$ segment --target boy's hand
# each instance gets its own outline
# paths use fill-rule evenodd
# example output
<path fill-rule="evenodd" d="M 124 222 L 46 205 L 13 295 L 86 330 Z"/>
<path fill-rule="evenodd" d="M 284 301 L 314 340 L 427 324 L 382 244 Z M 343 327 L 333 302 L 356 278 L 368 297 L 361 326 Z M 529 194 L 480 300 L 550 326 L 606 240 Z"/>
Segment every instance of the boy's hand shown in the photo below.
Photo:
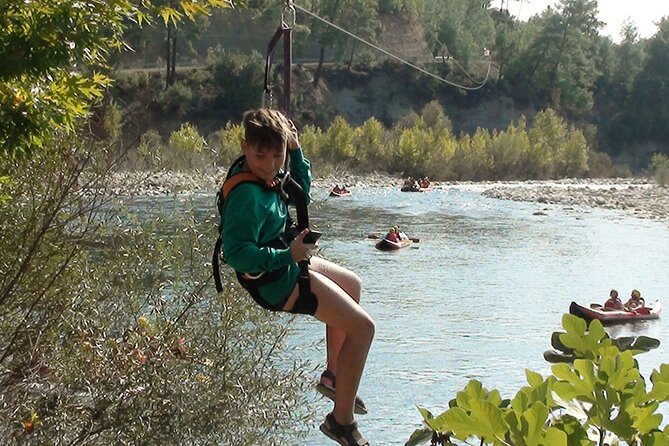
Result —
<path fill-rule="evenodd" d="M 287 146 L 288 150 L 295 150 L 299 148 L 299 144 L 298 131 L 293 121 L 289 119 L 289 123 L 292 131 L 288 134 L 287 141 Z"/>
<path fill-rule="evenodd" d="M 315 251 L 318 247 L 317 243 L 312 244 L 304 243 L 304 238 L 308 233 L 310 229 L 305 229 L 298 234 L 298 235 L 292 242 L 290 246 L 291 255 L 294 261 L 299 262 L 303 260 L 308 260 L 311 256 L 311 251 Z"/>

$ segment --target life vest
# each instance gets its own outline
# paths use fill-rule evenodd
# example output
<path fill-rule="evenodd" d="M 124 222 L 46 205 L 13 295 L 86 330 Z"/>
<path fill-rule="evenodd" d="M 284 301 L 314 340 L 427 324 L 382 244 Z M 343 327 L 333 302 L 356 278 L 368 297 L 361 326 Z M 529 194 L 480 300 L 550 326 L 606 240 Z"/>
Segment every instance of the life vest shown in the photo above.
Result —
<path fill-rule="evenodd" d="M 298 221 L 294 225 L 289 213 L 286 231 L 276 238 L 270 241 L 267 245 L 278 249 L 285 249 L 289 247 L 293 239 L 304 229 L 309 227 L 308 210 L 308 197 L 299 184 L 291 177 L 289 172 L 282 172 L 270 182 L 266 181 L 247 171 L 232 173 L 245 163 L 245 156 L 241 155 L 230 167 L 223 184 L 217 193 L 216 198 L 217 206 L 221 220 L 218 230 L 219 234 L 215 244 L 212 262 L 213 276 L 217 292 L 221 292 L 223 288 L 220 273 L 220 260 L 225 261 L 223 252 L 221 257 L 223 216 L 225 211 L 225 200 L 236 187 L 245 183 L 254 183 L 266 188 L 275 190 L 288 205 L 289 200 L 294 202 Z M 274 281 L 287 271 L 287 266 L 270 272 L 266 272 L 254 275 L 236 271 L 237 278 L 244 287 L 248 289 L 252 288 L 256 289 L 261 286 Z M 311 294 L 308 268 L 309 260 L 298 262 L 300 269 L 300 274 L 298 278 L 300 285 L 300 296 L 304 293 Z M 260 305 L 273 310 L 266 303 L 258 301 Z M 254 293 L 250 293 L 255 298 Z"/>

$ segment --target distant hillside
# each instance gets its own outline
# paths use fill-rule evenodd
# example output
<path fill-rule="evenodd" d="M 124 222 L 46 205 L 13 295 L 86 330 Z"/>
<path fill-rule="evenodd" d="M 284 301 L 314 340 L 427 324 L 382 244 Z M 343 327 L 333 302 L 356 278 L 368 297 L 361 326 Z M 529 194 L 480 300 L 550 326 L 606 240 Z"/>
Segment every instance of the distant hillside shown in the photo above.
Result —
<path fill-rule="evenodd" d="M 455 131 L 473 132 L 477 127 L 492 128 L 504 128 L 523 113 L 530 118 L 536 113 L 532 106 L 519 107 L 509 98 L 486 88 L 476 92 L 465 92 L 441 83 L 374 50 L 377 57 L 388 62 L 372 67 L 361 67 L 355 62 L 351 70 L 331 63 L 326 50 L 326 64 L 318 86 L 313 85 L 314 73 L 320 49 L 316 42 L 306 40 L 301 34 L 298 17 L 294 58 L 292 96 L 295 104 L 294 114 L 302 123 L 327 127 L 337 114 L 344 117 L 352 124 L 360 124 L 373 116 L 390 126 L 411 111 L 417 111 L 434 98 L 440 102 L 453 122 Z M 255 50 L 264 55 L 269 40 L 277 25 L 277 17 L 257 17 L 248 12 L 235 11 L 211 17 L 209 27 L 197 38 L 193 38 L 193 30 L 185 29 L 179 31 L 177 55 L 177 84 L 204 65 L 207 49 L 218 44 L 225 48 L 247 53 Z M 155 100 L 157 93 L 133 91 L 135 82 L 121 82 L 117 94 L 130 112 L 128 120 L 136 135 L 154 127 L 164 135 L 178 128 L 183 120 L 195 124 L 202 133 L 207 134 L 220 129 L 229 120 L 238 120 L 242 110 L 229 110 L 222 106 L 200 110 L 191 110 L 185 113 L 168 113 L 146 101 Z M 379 46 L 418 66 L 430 68 L 435 63 L 423 36 L 423 27 L 417 19 L 383 15 L 383 29 L 379 37 Z M 164 49 L 160 45 L 164 29 L 147 29 L 145 37 L 136 39 L 137 52 L 125 54 L 119 64 L 121 78 L 134 75 L 141 69 L 154 78 L 153 88 L 160 88 L 164 59 L 161 55 Z M 441 74 L 459 82 L 468 82 L 457 67 L 439 63 Z M 481 63 L 476 77 L 483 79 L 487 64 Z M 274 69 L 275 82 L 279 96 L 282 80 Z M 263 85 L 257 85 L 259 107 Z M 280 48 L 275 57 L 276 64 L 281 62 Z"/>

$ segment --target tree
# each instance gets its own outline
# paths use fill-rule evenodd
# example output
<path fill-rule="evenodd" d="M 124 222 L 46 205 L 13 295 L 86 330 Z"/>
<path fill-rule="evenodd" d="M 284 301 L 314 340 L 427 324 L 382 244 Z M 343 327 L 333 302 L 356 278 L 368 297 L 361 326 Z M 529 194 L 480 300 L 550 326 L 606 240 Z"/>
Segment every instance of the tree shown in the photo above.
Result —
<path fill-rule="evenodd" d="M 520 56 L 531 63 L 524 72 L 517 72 L 516 85 L 528 81 L 554 109 L 580 119 L 584 119 L 593 107 L 593 86 L 598 77 L 597 64 L 596 38 L 602 23 L 597 18 L 597 0 L 560 0 L 559 11 L 547 9 L 541 17 L 536 20 L 540 22 L 539 31 L 527 50 Z"/>
<path fill-rule="evenodd" d="M 436 30 L 437 36 L 432 43 L 433 54 L 441 54 L 445 53 L 454 57 L 466 69 L 471 62 L 482 59 L 484 48 L 491 48 L 494 42 L 495 36 L 494 22 L 489 9 L 491 1 L 487 0 L 479 2 L 474 2 L 467 0 L 427 0 L 425 4 L 424 16 L 429 26 Z"/>
<path fill-rule="evenodd" d="M 669 138 L 669 130 L 666 125 L 669 120 L 669 105 L 665 99 L 669 93 L 669 18 L 663 18 L 659 25 L 657 33 L 649 40 L 647 52 L 648 56 L 642 70 L 635 79 L 633 90 L 634 104 L 631 119 L 636 122 L 636 130 L 635 140 L 649 139 L 666 142 Z"/>
<path fill-rule="evenodd" d="M 0 8 L 0 128 L 0 152 L 4 155 L 21 155 L 41 146 L 57 132 L 73 132 L 81 119 L 88 116 L 92 102 L 102 97 L 111 80 L 108 74 L 110 53 L 124 49 L 124 34 L 128 26 L 141 26 L 159 19 L 166 25 L 175 25 L 185 18 L 191 19 L 200 14 L 207 14 L 214 8 L 231 7 L 229 0 L 181 1 L 178 8 L 156 5 L 149 0 L 109 0 L 104 2 L 71 0 L 37 0 L 29 2 L 3 2 Z"/>
<path fill-rule="evenodd" d="M 600 70 L 603 74 L 597 83 L 596 106 L 596 114 L 597 124 L 601 131 L 600 144 L 607 148 L 607 152 L 612 155 L 618 155 L 622 149 L 621 144 L 632 141 L 636 132 L 635 128 L 636 122 L 634 118 L 629 119 L 630 105 L 634 103 L 633 91 L 635 79 L 643 67 L 646 58 L 645 41 L 640 41 L 637 29 L 633 24 L 628 22 L 623 27 L 620 34 L 622 40 L 619 44 L 615 45 L 607 39 L 602 41 L 600 48 Z"/>
<path fill-rule="evenodd" d="M 378 18 L 378 0 L 313 0 L 311 6 L 313 11 L 327 20 L 366 40 L 374 42 L 381 29 L 381 25 Z M 341 31 L 330 26 L 318 20 L 313 19 L 310 26 L 312 35 L 316 35 L 320 48 L 319 63 L 314 76 L 314 85 L 318 84 L 324 61 L 326 49 L 330 48 L 338 59 L 342 57 L 347 47 L 351 48 L 349 59 L 349 65 L 353 58 L 356 47 L 357 41 Z"/>

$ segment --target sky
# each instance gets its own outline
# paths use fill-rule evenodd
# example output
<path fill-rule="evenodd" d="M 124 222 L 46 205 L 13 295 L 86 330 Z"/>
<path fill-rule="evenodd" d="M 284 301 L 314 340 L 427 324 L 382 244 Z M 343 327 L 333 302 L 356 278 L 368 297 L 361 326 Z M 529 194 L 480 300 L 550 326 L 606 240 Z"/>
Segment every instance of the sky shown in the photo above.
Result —
<path fill-rule="evenodd" d="M 599 31 L 603 35 L 608 35 L 616 42 L 620 41 L 619 35 L 623 22 L 629 18 L 636 24 L 640 38 L 648 38 L 655 34 L 657 28 L 653 22 L 659 22 L 663 16 L 669 16 L 669 0 L 598 0 L 599 19 L 607 24 Z M 557 0 L 510 0 L 508 6 L 509 12 L 521 20 L 526 20 L 531 16 L 539 13 L 549 6 L 553 7 L 557 4 Z M 492 5 L 499 7 L 500 0 L 493 0 Z M 504 0 L 505 5 L 508 0 Z"/>

